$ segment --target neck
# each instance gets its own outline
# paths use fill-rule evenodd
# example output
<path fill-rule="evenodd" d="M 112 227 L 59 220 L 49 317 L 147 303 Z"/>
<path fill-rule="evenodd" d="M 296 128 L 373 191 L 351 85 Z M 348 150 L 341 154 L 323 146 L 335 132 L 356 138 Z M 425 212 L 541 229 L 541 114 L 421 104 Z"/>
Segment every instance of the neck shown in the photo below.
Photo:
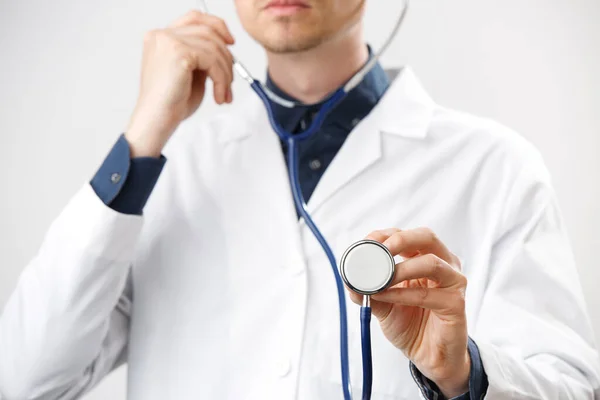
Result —
<path fill-rule="evenodd" d="M 287 94 L 307 104 L 318 103 L 349 80 L 367 61 L 369 56 L 367 47 L 363 40 L 361 24 L 358 24 L 342 37 L 335 38 L 307 51 L 295 53 L 277 53 L 267 52 L 269 74 L 274 83 Z"/>

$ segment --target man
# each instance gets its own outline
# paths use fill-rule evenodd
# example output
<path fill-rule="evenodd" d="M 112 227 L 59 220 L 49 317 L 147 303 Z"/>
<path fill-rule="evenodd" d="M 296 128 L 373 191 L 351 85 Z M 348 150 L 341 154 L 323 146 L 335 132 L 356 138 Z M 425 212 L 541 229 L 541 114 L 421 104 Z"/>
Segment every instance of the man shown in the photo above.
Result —
<path fill-rule="evenodd" d="M 75 196 L 52 225 L 39 252 L 24 272 L 0 322 L 0 394 L 5 400 L 78 398 L 124 361 L 129 364 L 128 393 L 129 399 L 340 399 L 338 312 L 333 278 L 322 251 L 294 210 L 283 155 L 289 150 L 270 129 L 260 101 L 253 96 L 227 112 L 196 125 L 180 124 L 197 110 L 204 98 L 207 78 L 212 80 L 216 103 L 232 103 L 232 57 L 227 47 L 235 42 L 223 20 L 192 11 L 166 28 L 146 34 L 140 94 L 128 128 L 93 178 Z M 385 244 L 395 256 L 402 256 L 392 287 L 373 297 L 372 307 L 379 324 L 373 324 L 374 399 L 452 398 L 465 399 L 592 399 L 600 384 L 597 352 L 575 270 L 545 167 L 534 149 L 511 131 L 491 122 L 439 107 L 427 96 L 407 66 L 393 82 L 377 66 L 328 118 L 320 133 L 300 147 L 302 191 L 311 213 L 338 256 L 350 243 L 365 236 Z M 245 30 L 264 47 L 268 57 L 268 86 L 281 96 L 311 104 L 320 102 L 350 78 L 371 56 L 362 34 L 363 0 L 235 1 Z M 349 307 L 351 374 L 355 393 L 360 393 L 360 342 L 356 308 Z M 318 106 L 290 110 L 274 105 L 277 120 L 292 132 L 309 123 Z M 347 292 L 352 301 L 360 303 L 360 296 Z"/>

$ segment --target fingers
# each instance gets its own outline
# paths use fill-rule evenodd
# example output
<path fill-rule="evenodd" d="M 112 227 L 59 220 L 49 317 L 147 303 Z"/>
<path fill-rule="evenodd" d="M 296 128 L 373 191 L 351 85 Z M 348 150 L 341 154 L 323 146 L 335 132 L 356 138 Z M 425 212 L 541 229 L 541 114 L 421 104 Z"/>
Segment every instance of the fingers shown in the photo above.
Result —
<path fill-rule="evenodd" d="M 373 301 L 383 314 L 387 313 L 393 304 L 426 308 L 450 315 L 464 313 L 464 308 L 467 279 L 460 271 L 460 263 L 458 259 L 429 228 L 422 228 L 404 231 L 395 228 L 391 228 L 372 232 L 366 238 L 380 242 L 387 247 L 393 255 L 399 255 L 406 258 L 403 262 L 397 264 L 390 288 L 372 296 Z M 362 296 L 352 292 L 350 295 L 353 302 L 360 304 Z"/>
<path fill-rule="evenodd" d="M 371 232 L 367 237 L 368 239 L 375 240 L 381 243 L 388 239 L 391 235 L 401 231 L 400 229 L 394 228 L 390 228 L 388 229 L 379 230 Z"/>
<path fill-rule="evenodd" d="M 223 39 L 228 44 L 234 44 L 235 41 L 226 24 L 223 20 L 213 15 L 203 13 L 196 10 L 192 10 L 172 23 L 168 28 L 174 29 L 192 25 L 204 25 L 209 27 Z"/>
<path fill-rule="evenodd" d="M 431 253 L 450 263 L 454 261 L 450 252 L 433 231 L 427 228 L 419 228 L 411 230 L 397 232 L 391 235 L 383 244 L 394 254 L 398 254 L 402 252 L 418 252 L 421 254 Z"/>
<path fill-rule="evenodd" d="M 192 67 L 206 71 L 208 76 L 213 82 L 214 99 L 217 104 L 221 104 L 232 101 L 232 94 L 231 85 L 233 81 L 233 57 L 227 46 L 234 43 L 234 39 L 224 21 L 218 17 L 193 10 L 188 13 L 170 25 L 168 31 L 181 42 L 188 46 L 192 52 L 190 58 L 194 60 Z"/>
<path fill-rule="evenodd" d="M 394 228 L 387 229 L 381 230 L 371 232 L 366 238 L 369 239 L 374 240 L 378 242 L 383 244 L 389 237 L 401 231 L 400 229 Z M 419 254 L 419 252 L 411 249 L 407 249 L 406 251 L 402 251 L 396 254 L 392 253 L 394 255 L 399 255 L 403 257 L 413 257 Z"/>
<path fill-rule="evenodd" d="M 196 68 L 205 70 L 214 83 L 214 93 L 215 101 L 219 104 L 231 101 L 231 86 L 234 77 L 233 72 L 233 57 L 221 38 L 212 34 L 210 28 L 203 26 L 187 26 L 173 30 L 183 42 L 199 55 Z"/>
<path fill-rule="evenodd" d="M 449 314 L 459 314 L 463 312 L 465 307 L 465 293 L 464 289 L 458 289 L 452 290 L 440 288 L 420 287 L 409 287 L 405 288 L 391 288 L 381 293 L 372 296 L 374 300 L 387 303 L 392 303 L 401 305 L 419 307 L 433 310 L 437 312 L 446 312 Z"/>
<path fill-rule="evenodd" d="M 190 52 L 194 58 L 195 68 L 206 71 L 207 75 L 212 79 L 213 83 L 214 98 L 217 104 L 222 104 L 228 100 L 231 85 L 233 78 L 232 65 L 228 65 L 226 60 L 207 42 L 203 42 L 189 47 Z"/>
<path fill-rule="evenodd" d="M 399 255 L 405 257 L 413 257 L 419 254 L 425 254 L 432 253 L 454 266 L 460 269 L 460 264 L 457 257 L 451 253 L 433 231 L 428 228 L 420 228 L 402 231 L 398 229 L 393 228 L 384 230 L 372 232 L 369 236 L 374 240 L 376 240 L 385 245 L 393 255 Z"/>
<path fill-rule="evenodd" d="M 221 36 L 215 35 L 213 30 L 211 27 L 204 25 L 190 25 L 170 30 L 188 44 L 193 44 L 202 41 L 209 41 L 215 45 L 217 50 L 221 52 L 224 58 L 228 60 L 230 64 L 233 64 L 233 56 L 227 47 L 228 45 Z"/>
<path fill-rule="evenodd" d="M 466 287 L 467 283 L 466 277 L 459 271 L 454 268 L 448 263 L 434 254 L 431 253 L 411 258 L 410 258 L 396 265 L 395 274 L 391 285 L 396 285 L 401 282 L 414 279 L 426 278 L 437 283 L 441 287 L 450 287 L 455 286 Z"/>

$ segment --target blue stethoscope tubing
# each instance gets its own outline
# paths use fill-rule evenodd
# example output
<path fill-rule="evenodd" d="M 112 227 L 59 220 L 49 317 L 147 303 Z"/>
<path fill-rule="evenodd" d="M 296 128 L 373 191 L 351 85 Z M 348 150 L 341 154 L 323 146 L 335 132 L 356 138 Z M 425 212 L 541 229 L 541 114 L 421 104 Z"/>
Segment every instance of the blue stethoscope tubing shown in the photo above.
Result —
<path fill-rule="evenodd" d="M 355 88 L 376 65 L 382 55 L 387 49 L 400 30 L 409 6 L 409 0 L 404 0 L 401 13 L 391 33 L 380 49 L 344 86 L 333 92 L 323 104 L 308 128 L 301 132 L 293 134 L 287 131 L 275 120 L 273 110 L 272 101 L 288 108 L 308 105 L 295 103 L 281 98 L 264 87 L 258 80 L 254 79 L 248 71 L 238 60 L 234 58 L 234 68 L 239 75 L 247 81 L 262 101 L 266 109 L 271 127 L 281 140 L 288 144 L 288 155 L 289 179 L 295 205 L 299 213 L 323 249 L 330 263 L 335 279 L 337 291 L 340 317 L 340 358 L 343 393 L 345 400 L 352 400 L 352 394 L 349 370 L 348 339 L 347 312 L 345 289 L 337 264 L 336 259 L 331 248 L 308 212 L 306 203 L 302 194 L 298 169 L 298 143 L 311 137 L 320 130 L 327 116 L 346 96 L 351 90 Z M 369 400 L 371 396 L 372 384 L 372 361 L 370 328 L 371 312 L 368 295 L 360 310 L 362 359 L 363 369 L 363 387 L 362 400 Z M 205 12 L 209 12 L 204 0 L 198 0 L 200 6 Z"/>
<path fill-rule="evenodd" d="M 272 128 L 282 140 L 288 144 L 288 173 L 295 205 L 299 213 L 325 252 L 333 271 L 337 289 L 340 318 L 340 352 L 341 370 L 344 399 L 348 400 L 352 399 L 349 372 L 347 309 L 344 285 L 338 269 L 336 259 L 331 248 L 308 212 L 306 203 L 303 197 L 301 189 L 298 168 L 298 143 L 310 137 L 319 130 L 327 115 L 345 98 L 346 94 L 343 88 L 336 91 L 323 105 L 309 127 L 303 132 L 293 135 L 285 131 L 274 118 L 270 99 L 260 83 L 254 82 L 251 86 L 261 99 L 265 105 Z M 370 322 L 370 308 L 364 307 L 361 311 L 361 332 L 368 332 L 368 354 L 365 354 L 365 344 L 363 340 L 363 371 L 370 369 L 371 361 L 370 336 L 369 325 L 365 326 L 363 315 L 367 315 Z M 363 374 L 369 380 L 363 383 L 363 400 L 370 400 L 370 389 L 372 385 L 372 370 Z"/>
<path fill-rule="evenodd" d="M 306 203 L 303 197 L 300 184 L 298 165 L 298 143 L 310 137 L 319 130 L 326 117 L 347 95 L 343 88 L 338 90 L 325 102 L 310 126 L 303 132 L 293 135 L 285 131 L 274 119 L 270 100 L 260 84 L 256 82 L 251 85 L 265 105 L 271 125 L 280 138 L 286 141 L 288 146 L 288 155 L 289 179 L 296 208 L 323 249 L 330 263 L 335 278 L 340 318 L 340 356 L 342 383 L 344 399 L 351 400 L 352 396 L 349 369 L 347 310 L 344 286 L 333 251 L 308 212 Z M 362 357 L 363 369 L 363 387 L 362 400 L 369 400 L 371 396 L 372 382 L 372 363 L 370 330 L 371 310 L 370 306 L 362 306 L 360 312 Z"/>

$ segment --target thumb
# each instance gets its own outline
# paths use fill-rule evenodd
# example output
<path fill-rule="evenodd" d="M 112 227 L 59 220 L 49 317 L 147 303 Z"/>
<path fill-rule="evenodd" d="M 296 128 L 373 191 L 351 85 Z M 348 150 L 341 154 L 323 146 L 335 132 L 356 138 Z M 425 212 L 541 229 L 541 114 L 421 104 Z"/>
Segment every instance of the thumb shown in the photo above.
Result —
<path fill-rule="evenodd" d="M 376 317 L 380 321 L 384 320 L 390 313 L 392 309 L 393 305 L 392 303 L 388 303 L 375 300 L 371 299 L 370 303 L 371 307 L 372 315 Z"/>

